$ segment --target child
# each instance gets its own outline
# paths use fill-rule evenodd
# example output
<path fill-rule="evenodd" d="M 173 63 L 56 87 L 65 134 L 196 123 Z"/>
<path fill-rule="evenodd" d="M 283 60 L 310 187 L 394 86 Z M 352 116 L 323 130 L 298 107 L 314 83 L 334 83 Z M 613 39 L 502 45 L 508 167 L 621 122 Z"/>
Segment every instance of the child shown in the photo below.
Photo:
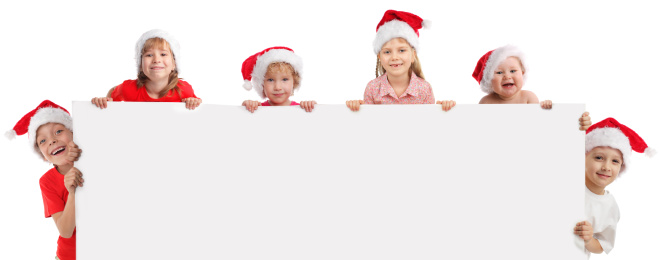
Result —
<path fill-rule="evenodd" d="M 180 70 L 180 48 L 178 43 L 174 37 L 162 30 L 154 29 L 143 34 L 137 42 L 135 58 L 137 63 L 138 78 L 135 80 L 126 80 L 121 84 L 113 88 L 108 92 L 107 97 L 98 97 L 92 99 L 92 103 L 101 109 L 107 108 L 107 101 L 130 101 L 153 102 L 185 102 L 188 109 L 194 109 L 201 104 L 201 99 L 196 97 L 190 84 L 178 78 L 178 74 Z"/>
<path fill-rule="evenodd" d="M 551 100 L 539 102 L 538 98 L 532 91 L 522 90 L 526 76 L 527 67 L 525 65 L 525 58 L 523 52 L 514 46 L 507 45 L 488 52 L 480 58 L 472 75 L 480 84 L 482 91 L 488 94 L 481 99 L 479 104 L 535 104 L 540 103 L 543 108 L 547 109 L 551 108 Z"/>
<path fill-rule="evenodd" d="M 574 229 L 574 233 L 583 239 L 588 256 L 591 252 L 598 254 L 604 251 L 608 254 L 612 249 L 614 245 L 617 223 L 620 217 L 619 209 L 614 198 L 605 188 L 624 172 L 629 165 L 632 150 L 650 156 L 657 152 L 647 146 L 641 137 L 637 135 L 634 131 L 612 118 L 608 118 L 591 126 L 587 131 L 585 141 L 586 161 L 585 165 L 586 203 L 585 211 L 587 220 L 577 223 Z"/>
<path fill-rule="evenodd" d="M 52 217 L 60 234 L 56 254 L 57 259 L 68 260 L 76 258 L 75 201 L 75 193 L 76 187 L 82 187 L 84 182 L 81 172 L 73 166 L 73 162 L 78 160 L 81 150 L 72 142 L 72 120 L 67 110 L 46 99 L 36 108 L 24 116 L 6 135 L 11 138 L 28 133 L 30 144 L 43 160 L 52 163 L 54 167 L 43 175 L 39 181 L 42 193 L 46 218 Z"/>
<path fill-rule="evenodd" d="M 249 57 L 243 62 L 241 71 L 243 75 L 244 81 L 243 87 L 248 90 L 254 89 L 262 99 L 268 98 L 265 102 L 246 100 L 241 104 L 249 111 L 253 113 L 259 106 L 291 106 L 298 105 L 306 111 L 311 113 L 316 103 L 315 101 L 303 101 L 300 103 L 288 100 L 295 90 L 299 89 L 301 80 L 302 64 L 301 58 L 294 53 L 292 49 L 285 47 L 272 47 L 264 50 Z"/>
<path fill-rule="evenodd" d="M 533 92 L 522 89 L 527 76 L 527 67 L 524 53 L 516 47 L 511 45 L 507 45 L 488 52 L 480 58 L 472 75 L 479 82 L 481 90 L 488 94 L 480 100 L 479 104 L 535 104 L 540 103 L 542 108 L 547 109 L 552 109 L 552 101 L 548 100 L 540 102 L 536 95 Z M 588 112 L 585 112 L 580 119 L 580 130 L 586 130 L 591 124 Z"/>
<path fill-rule="evenodd" d="M 376 28 L 376 37 L 373 44 L 374 51 L 377 56 L 375 79 L 369 82 L 364 93 L 364 100 L 354 100 L 346 101 L 346 105 L 353 111 L 358 111 L 361 104 L 434 104 L 435 100 L 431 86 L 425 80 L 417 54 L 419 47 L 419 35 L 418 30 L 423 27 L 428 27 L 427 22 L 412 13 L 392 10 L 387 10 Z M 455 101 L 440 101 L 436 104 L 442 104 L 443 111 L 448 111 L 455 105 Z"/>

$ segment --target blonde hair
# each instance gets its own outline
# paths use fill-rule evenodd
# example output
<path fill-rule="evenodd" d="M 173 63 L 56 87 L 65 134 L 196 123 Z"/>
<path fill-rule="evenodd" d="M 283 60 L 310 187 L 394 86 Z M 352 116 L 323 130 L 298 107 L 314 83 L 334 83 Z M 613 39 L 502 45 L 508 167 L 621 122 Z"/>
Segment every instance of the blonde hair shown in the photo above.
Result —
<path fill-rule="evenodd" d="M 270 73 L 279 72 L 289 72 L 293 75 L 294 85 L 293 89 L 296 90 L 298 89 L 301 81 L 301 78 L 299 74 L 293 67 L 291 64 L 284 62 L 273 62 L 268 65 L 266 72 L 266 74 Z M 264 81 L 262 84 L 265 83 Z"/>
<path fill-rule="evenodd" d="M 173 53 L 169 44 L 165 39 L 156 37 L 149 39 L 145 42 L 141 51 L 142 55 L 148 50 L 154 48 L 165 49 L 169 50 L 172 55 L 172 60 L 176 63 L 176 58 Z M 169 91 L 173 89 L 181 96 L 181 90 L 177 85 L 179 80 L 176 66 L 171 72 L 168 79 L 168 85 L 164 90 L 159 93 L 161 97 L 164 97 Z M 137 80 L 137 85 L 138 89 L 144 86 L 149 79 L 144 73 L 140 65 Z"/>
<path fill-rule="evenodd" d="M 416 51 L 405 39 L 401 38 L 396 38 L 394 39 L 399 39 L 405 41 L 405 43 L 409 45 L 412 50 L 414 59 L 411 65 L 408 74 L 410 77 L 413 71 L 418 77 L 419 77 L 425 80 L 425 77 L 422 71 L 421 65 Z M 379 57 L 379 53 L 377 56 L 375 71 L 375 74 L 376 78 L 386 73 L 386 71 L 382 65 L 381 65 Z"/>

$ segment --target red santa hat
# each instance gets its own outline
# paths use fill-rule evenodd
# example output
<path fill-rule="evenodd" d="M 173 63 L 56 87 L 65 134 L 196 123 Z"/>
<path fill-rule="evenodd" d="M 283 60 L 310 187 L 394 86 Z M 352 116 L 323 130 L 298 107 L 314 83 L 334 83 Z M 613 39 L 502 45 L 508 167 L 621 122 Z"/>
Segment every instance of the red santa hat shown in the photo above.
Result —
<path fill-rule="evenodd" d="M 287 47 L 276 46 L 268 48 L 249 57 L 243 62 L 241 71 L 243 76 L 244 82 L 243 87 L 247 90 L 251 90 L 253 87 L 262 99 L 266 98 L 263 88 L 264 79 L 267 72 L 267 69 L 270 64 L 276 62 L 284 62 L 290 64 L 300 77 L 302 77 L 302 60 L 299 56 L 295 54 L 293 50 Z M 299 89 L 300 85 L 294 88 Z"/>
<path fill-rule="evenodd" d="M 419 34 L 418 30 L 422 28 L 430 28 L 430 21 L 425 21 L 417 15 L 407 12 L 392 10 L 387 10 L 376 28 L 376 36 L 373 45 L 376 56 L 380 51 L 383 45 L 394 38 L 404 38 L 417 52 L 419 49 Z"/>
<path fill-rule="evenodd" d="M 492 93 L 493 91 L 491 84 L 495 71 L 499 64 L 509 57 L 517 57 L 520 61 L 524 73 L 523 76 L 524 81 L 526 81 L 528 69 L 526 65 L 525 56 L 521 50 L 514 46 L 510 45 L 507 45 L 488 52 L 480 58 L 476 66 L 472 75 L 479 83 L 482 91 L 488 94 Z"/>
<path fill-rule="evenodd" d="M 631 129 L 615 120 L 614 118 L 607 118 L 599 122 L 590 126 L 586 132 L 585 142 L 585 151 L 587 153 L 596 147 L 609 147 L 617 149 L 620 151 L 623 157 L 623 164 L 620 173 L 622 173 L 629 165 L 632 151 L 645 154 L 650 157 L 654 156 L 656 154 L 656 150 L 650 148 L 638 134 Z"/>
<path fill-rule="evenodd" d="M 42 156 L 36 145 L 36 130 L 42 125 L 49 123 L 59 123 L 63 125 L 72 132 L 72 119 L 68 111 L 64 108 L 56 104 L 49 100 L 44 100 L 34 109 L 29 112 L 20 119 L 13 128 L 5 133 L 5 136 L 10 139 L 14 138 L 18 135 L 28 134 L 30 144 L 38 155 Z"/>
<path fill-rule="evenodd" d="M 146 41 L 152 38 L 160 38 L 165 40 L 169 45 L 173 54 L 175 63 L 175 68 L 177 72 L 181 73 L 180 66 L 180 58 L 181 60 L 180 51 L 180 46 L 177 40 L 170 34 L 162 30 L 158 29 L 154 29 L 144 33 L 137 41 L 135 47 L 135 57 L 138 73 L 139 73 L 141 66 L 142 57 L 143 53 L 142 52 L 144 45 Z"/>

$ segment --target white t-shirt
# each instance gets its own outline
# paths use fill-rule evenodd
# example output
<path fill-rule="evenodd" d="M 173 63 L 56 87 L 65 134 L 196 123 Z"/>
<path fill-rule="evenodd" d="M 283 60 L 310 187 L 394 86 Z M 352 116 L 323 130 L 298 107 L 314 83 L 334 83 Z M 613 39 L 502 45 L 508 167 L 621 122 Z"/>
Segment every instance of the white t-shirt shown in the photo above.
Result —
<path fill-rule="evenodd" d="M 602 195 L 595 194 L 586 187 L 585 198 L 585 210 L 586 220 L 592 224 L 593 228 L 593 237 L 599 241 L 604 251 L 608 254 L 613 249 L 615 240 L 616 231 L 616 227 L 620 217 L 619 209 L 614 197 L 607 191 Z M 584 250 L 590 257 L 590 253 L 584 247 Z"/>

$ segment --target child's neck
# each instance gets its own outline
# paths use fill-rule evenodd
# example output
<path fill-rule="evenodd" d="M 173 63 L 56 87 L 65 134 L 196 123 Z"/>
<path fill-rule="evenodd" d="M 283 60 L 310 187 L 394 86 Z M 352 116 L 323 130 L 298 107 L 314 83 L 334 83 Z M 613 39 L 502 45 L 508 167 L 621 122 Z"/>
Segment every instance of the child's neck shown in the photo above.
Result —
<path fill-rule="evenodd" d="M 164 80 L 155 81 L 149 80 L 145 83 L 146 90 L 148 95 L 152 98 L 156 99 L 161 97 L 161 92 L 167 87 L 168 83 L 168 79 L 164 79 Z"/>
<path fill-rule="evenodd" d="M 405 92 L 409 85 L 411 78 L 409 74 L 405 73 L 405 74 L 398 76 L 393 76 L 389 74 L 387 74 L 387 80 L 394 90 L 397 96 L 398 97 L 403 96 L 401 95 Z"/>
<path fill-rule="evenodd" d="M 67 164 L 63 165 L 54 165 L 54 166 L 59 173 L 63 175 L 67 173 L 73 166 L 73 164 Z"/>
<path fill-rule="evenodd" d="M 269 99 L 268 102 L 271 106 L 290 106 L 290 104 L 293 103 L 289 100 L 284 101 L 286 102 L 276 104 L 271 102 Z"/>
<path fill-rule="evenodd" d="M 600 187 L 596 185 L 591 182 L 586 178 L 586 183 L 585 183 L 587 188 L 593 193 L 599 195 L 603 195 L 605 194 L 605 190 L 604 187 Z"/>

